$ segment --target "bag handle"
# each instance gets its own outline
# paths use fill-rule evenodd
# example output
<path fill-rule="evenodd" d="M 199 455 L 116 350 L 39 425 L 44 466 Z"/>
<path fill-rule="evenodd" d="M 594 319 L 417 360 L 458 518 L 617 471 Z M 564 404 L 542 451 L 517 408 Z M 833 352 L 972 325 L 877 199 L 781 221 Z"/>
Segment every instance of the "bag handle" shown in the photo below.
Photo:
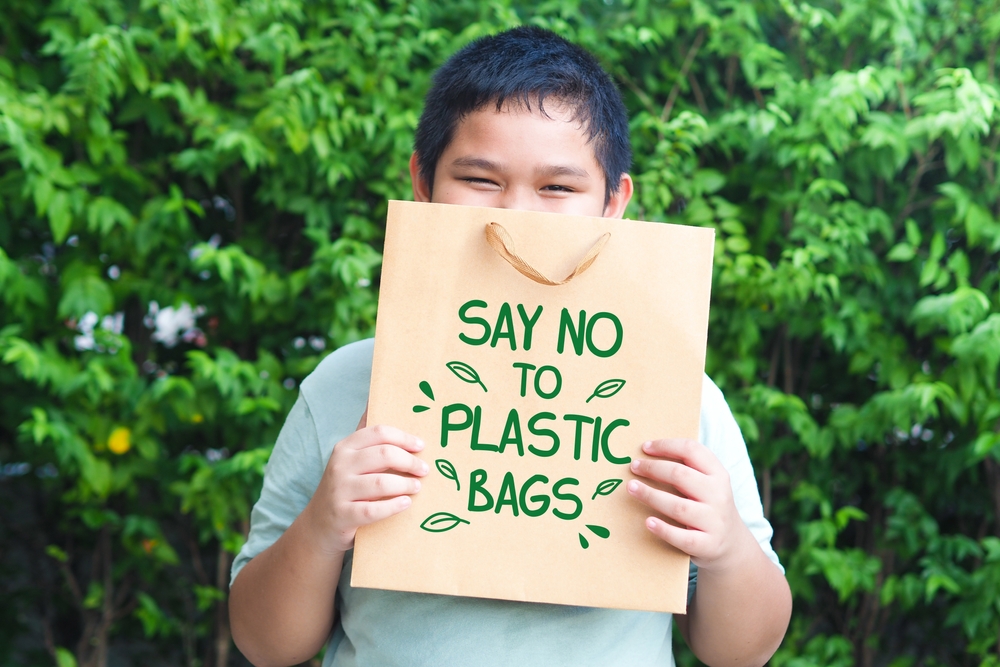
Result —
<path fill-rule="evenodd" d="M 554 281 L 543 274 L 532 266 L 518 254 L 514 246 L 513 239 L 503 226 L 495 222 L 489 222 L 485 228 L 486 238 L 491 247 L 514 268 L 527 278 L 544 285 L 556 286 L 565 284 L 588 269 L 593 263 L 611 236 L 610 232 L 604 233 L 590 249 L 570 274 L 560 281 Z"/>

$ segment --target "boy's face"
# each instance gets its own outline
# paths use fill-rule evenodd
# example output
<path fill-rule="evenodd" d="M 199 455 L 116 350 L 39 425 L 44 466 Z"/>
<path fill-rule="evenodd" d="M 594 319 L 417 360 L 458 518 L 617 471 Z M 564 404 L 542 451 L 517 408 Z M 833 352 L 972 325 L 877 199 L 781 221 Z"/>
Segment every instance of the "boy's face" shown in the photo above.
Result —
<path fill-rule="evenodd" d="M 584 129 L 566 108 L 550 102 L 544 117 L 535 106 L 529 111 L 518 105 L 507 105 L 498 112 L 492 106 L 471 113 L 458 123 L 452 140 L 437 162 L 432 191 L 420 177 L 415 153 L 411 158 L 410 167 L 415 201 L 429 202 L 620 218 L 632 194 L 633 187 L 630 175 L 622 174 L 619 190 L 605 203 L 605 178 Z"/>

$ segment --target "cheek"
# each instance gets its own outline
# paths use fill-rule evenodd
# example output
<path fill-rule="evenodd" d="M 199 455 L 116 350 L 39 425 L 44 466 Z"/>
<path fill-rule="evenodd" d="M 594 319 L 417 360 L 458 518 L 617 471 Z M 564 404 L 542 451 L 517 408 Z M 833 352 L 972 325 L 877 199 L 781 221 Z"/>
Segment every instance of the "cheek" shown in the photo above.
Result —
<path fill-rule="evenodd" d="M 495 208 L 502 208 L 502 204 L 499 193 L 487 191 L 476 190 L 459 186 L 447 186 L 434 191 L 431 200 L 434 203 Z"/>

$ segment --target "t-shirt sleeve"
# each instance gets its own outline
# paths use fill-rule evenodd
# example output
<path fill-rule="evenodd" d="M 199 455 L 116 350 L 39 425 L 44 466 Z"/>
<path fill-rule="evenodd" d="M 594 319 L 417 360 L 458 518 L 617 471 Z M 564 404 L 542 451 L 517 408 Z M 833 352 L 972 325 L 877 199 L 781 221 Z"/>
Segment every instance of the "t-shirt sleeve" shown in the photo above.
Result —
<path fill-rule="evenodd" d="M 701 442 L 711 450 L 729 472 L 735 503 L 743 522 L 749 529 L 768 558 L 784 572 L 777 555 L 771 546 L 772 528 L 764 514 L 753 469 L 742 434 L 721 391 L 706 375 L 703 382 L 700 433 Z"/>
<path fill-rule="evenodd" d="M 262 492 L 251 513 L 251 528 L 247 541 L 234 560 L 231 572 L 231 584 L 245 565 L 253 558 L 265 550 L 279 538 L 306 506 L 318 486 L 326 464 L 322 458 L 317 428 L 305 398 L 300 395 L 289 414 L 281 430 L 265 470 Z"/>

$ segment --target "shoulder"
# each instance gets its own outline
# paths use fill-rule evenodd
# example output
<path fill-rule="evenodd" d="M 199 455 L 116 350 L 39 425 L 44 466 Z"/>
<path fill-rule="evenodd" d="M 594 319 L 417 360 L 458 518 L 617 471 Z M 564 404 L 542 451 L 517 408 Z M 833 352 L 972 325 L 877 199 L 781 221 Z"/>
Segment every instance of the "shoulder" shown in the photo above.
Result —
<path fill-rule="evenodd" d="M 319 396 L 335 392 L 345 384 L 366 385 L 370 382 L 372 359 L 375 339 L 369 338 L 340 347 L 321 361 L 314 371 L 302 381 L 301 391 L 308 401 L 311 396 Z"/>
<path fill-rule="evenodd" d="M 366 407 L 369 393 L 374 339 L 367 339 L 340 347 L 325 358 L 309 376 L 302 382 L 300 396 L 307 406 L 315 425 L 321 448 L 321 455 L 324 461 L 328 458 L 334 444 L 354 431 Z"/>
<path fill-rule="evenodd" d="M 742 435 L 722 391 L 706 373 L 703 377 L 701 396 L 701 407 L 699 429 L 699 441 L 714 450 L 718 447 L 733 444 L 734 440 L 738 440 L 740 446 L 744 445 Z"/>

